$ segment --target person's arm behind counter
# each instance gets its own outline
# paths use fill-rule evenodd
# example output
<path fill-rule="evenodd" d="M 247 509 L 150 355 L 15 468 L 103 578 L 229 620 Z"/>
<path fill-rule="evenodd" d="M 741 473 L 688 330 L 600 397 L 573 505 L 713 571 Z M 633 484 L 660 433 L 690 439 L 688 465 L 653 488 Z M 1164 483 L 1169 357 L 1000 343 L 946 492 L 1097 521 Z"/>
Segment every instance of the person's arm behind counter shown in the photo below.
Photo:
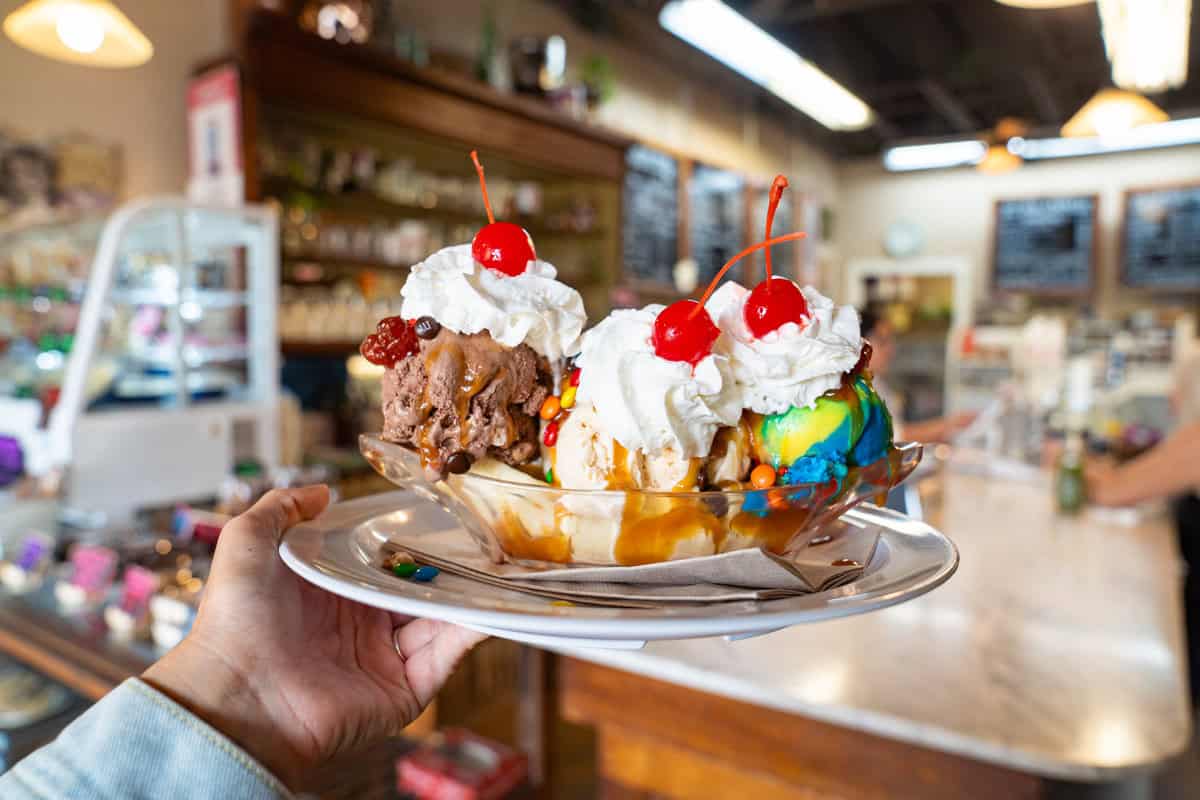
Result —
<path fill-rule="evenodd" d="M 1101 505 L 1114 506 L 1131 505 L 1148 500 L 1168 497 L 1200 487 L 1200 422 L 1178 429 L 1162 442 L 1137 458 L 1121 466 L 1090 465 L 1087 474 L 1089 495 L 1093 501 Z"/>

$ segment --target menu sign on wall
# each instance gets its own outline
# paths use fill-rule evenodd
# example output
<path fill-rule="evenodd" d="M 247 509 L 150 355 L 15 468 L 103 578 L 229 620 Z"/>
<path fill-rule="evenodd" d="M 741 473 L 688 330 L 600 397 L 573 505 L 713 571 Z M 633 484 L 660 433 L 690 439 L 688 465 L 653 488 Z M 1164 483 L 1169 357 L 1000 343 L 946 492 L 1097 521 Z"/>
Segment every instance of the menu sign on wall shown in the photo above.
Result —
<path fill-rule="evenodd" d="M 993 284 L 997 290 L 1052 294 L 1081 294 L 1090 291 L 1095 257 L 1097 197 L 1093 196 L 1045 197 L 998 201 L 996 205 L 993 262 Z"/>
<path fill-rule="evenodd" d="M 1122 280 L 1127 286 L 1155 290 L 1179 291 L 1200 290 L 1200 185 L 1149 190 L 1132 191 L 1127 194 L 1123 224 Z"/>
<path fill-rule="evenodd" d="M 689 213 L 688 230 L 691 257 L 697 263 L 699 286 L 707 285 L 725 262 L 743 248 L 746 237 L 744 229 L 745 215 L 745 180 L 740 174 L 696 164 L 688 184 Z"/>
<path fill-rule="evenodd" d="M 679 166 L 675 159 L 661 152 L 639 145 L 633 145 L 627 150 L 623 195 L 623 258 L 626 279 L 672 286 L 672 269 L 678 260 L 678 229 L 679 207 L 678 186 Z"/>

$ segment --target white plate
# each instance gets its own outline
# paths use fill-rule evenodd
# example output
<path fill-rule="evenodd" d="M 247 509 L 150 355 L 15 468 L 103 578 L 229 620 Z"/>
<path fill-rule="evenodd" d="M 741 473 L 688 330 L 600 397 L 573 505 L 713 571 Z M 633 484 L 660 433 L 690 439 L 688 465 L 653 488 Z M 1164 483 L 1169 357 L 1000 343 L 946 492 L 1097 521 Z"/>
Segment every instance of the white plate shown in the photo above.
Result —
<path fill-rule="evenodd" d="M 291 528 L 279 547 L 284 562 L 306 580 L 340 596 L 397 613 L 446 620 L 497 635 L 534 644 L 630 648 L 651 640 L 722 636 L 742 638 L 798 624 L 851 615 L 886 607 L 917 597 L 945 582 L 957 570 L 958 553 L 951 541 L 931 526 L 888 510 L 865 505 L 846 513 L 845 518 L 880 528 L 880 541 L 875 555 L 856 582 L 825 592 L 767 601 L 636 609 L 554 605 L 549 599 L 488 586 L 444 572 L 429 584 L 398 579 L 379 568 L 379 548 L 398 525 L 432 532 L 458 526 L 453 516 L 411 492 L 402 491 L 367 497 L 332 507 L 317 520 Z"/>

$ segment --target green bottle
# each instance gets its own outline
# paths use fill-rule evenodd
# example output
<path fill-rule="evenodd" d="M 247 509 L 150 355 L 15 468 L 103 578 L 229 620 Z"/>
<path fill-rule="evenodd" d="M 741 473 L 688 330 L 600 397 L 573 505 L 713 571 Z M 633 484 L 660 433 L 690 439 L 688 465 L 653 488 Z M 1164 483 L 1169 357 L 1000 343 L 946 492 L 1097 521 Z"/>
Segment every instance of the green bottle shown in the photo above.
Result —
<path fill-rule="evenodd" d="M 1082 437 L 1077 431 L 1069 435 L 1063 452 L 1059 459 L 1057 468 L 1055 486 L 1057 505 L 1060 513 L 1071 515 L 1079 513 L 1085 505 L 1087 493 L 1084 471 L 1084 458 Z"/>

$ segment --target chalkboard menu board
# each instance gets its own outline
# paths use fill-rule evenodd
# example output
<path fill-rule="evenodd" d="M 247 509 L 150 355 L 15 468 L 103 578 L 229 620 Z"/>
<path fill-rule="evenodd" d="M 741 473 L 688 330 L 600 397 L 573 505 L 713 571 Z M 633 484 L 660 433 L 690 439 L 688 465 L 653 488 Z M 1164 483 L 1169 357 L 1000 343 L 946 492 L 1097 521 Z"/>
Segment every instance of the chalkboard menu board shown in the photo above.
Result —
<path fill-rule="evenodd" d="M 725 262 L 743 248 L 746 238 L 744 229 L 745 207 L 745 184 L 742 175 L 697 164 L 694 168 L 688 184 L 689 215 L 688 220 L 688 232 L 691 256 L 698 264 L 699 286 L 705 286 Z"/>
<path fill-rule="evenodd" d="M 1097 198 L 1093 196 L 1047 197 L 998 201 L 996 205 L 993 264 L 993 281 L 995 288 L 1004 291 L 1022 291 L 1047 294 L 1069 294 L 1086 293 L 1091 287 L 1095 251 Z"/>
<path fill-rule="evenodd" d="M 1191 291 L 1200 290 L 1200 184 L 1192 186 L 1133 191 L 1127 193 L 1122 238 L 1123 244 L 1122 281 L 1129 286 L 1154 290 Z"/>
<path fill-rule="evenodd" d="M 679 167 L 675 159 L 661 152 L 635 144 L 627 150 L 623 195 L 623 259 L 626 279 L 649 282 L 671 286 L 674 266 L 678 260 L 678 185 Z"/>

